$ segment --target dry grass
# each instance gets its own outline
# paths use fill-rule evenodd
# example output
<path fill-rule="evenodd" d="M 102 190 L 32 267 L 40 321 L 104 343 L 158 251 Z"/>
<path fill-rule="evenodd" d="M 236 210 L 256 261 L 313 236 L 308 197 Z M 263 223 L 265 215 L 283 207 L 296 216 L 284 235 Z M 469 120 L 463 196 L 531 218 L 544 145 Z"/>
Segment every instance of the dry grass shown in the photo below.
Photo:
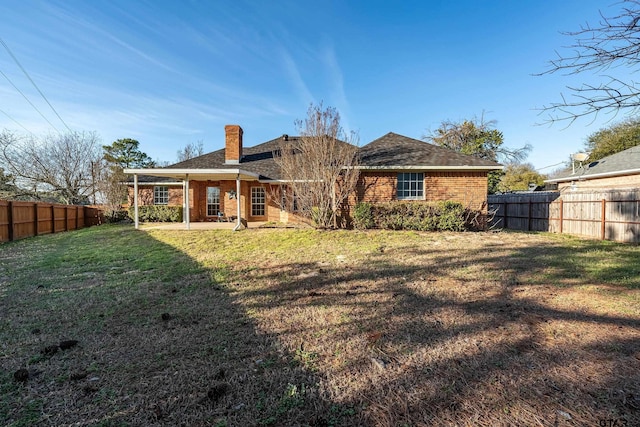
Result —
<path fill-rule="evenodd" d="M 242 232 L 135 231 L 120 227 L 101 227 L 62 235 L 42 237 L 0 246 L 0 423 L 11 425 L 196 425 L 210 426 L 291 425 L 332 425 L 421 426 L 425 425 L 534 426 L 601 425 L 601 420 L 640 425 L 640 251 L 638 247 L 541 234 L 507 233 L 434 234 L 395 232 L 318 232 L 307 230 L 250 230 Z M 78 347 L 43 356 L 40 350 L 63 339 L 79 339 Z M 18 368 L 28 368 L 32 375 L 23 385 L 12 378 Z"/>

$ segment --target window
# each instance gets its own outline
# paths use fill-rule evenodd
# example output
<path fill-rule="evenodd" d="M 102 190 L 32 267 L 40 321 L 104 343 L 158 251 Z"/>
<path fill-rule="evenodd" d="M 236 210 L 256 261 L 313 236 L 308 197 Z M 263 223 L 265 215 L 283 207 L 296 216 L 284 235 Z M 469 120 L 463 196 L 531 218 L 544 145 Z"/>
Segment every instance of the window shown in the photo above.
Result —
<path fill-rule="evenodd" d="M 217 216 L 220 211 L 220 187 L 207 187 L 207 216 Z"/>
<path fill-rule="evenodd" d="M 397 200 L 420 200 L 424 199 L 424 173 L 398 173 L 397 178 Z"/>
<path fill-rule="evenodd" d="M 154 204 L 157 205 L 168 205 L 169 199 L 169 193 L 168 186 L 154 186 Z"/>
<path fill-rule="evenodd" d="M 251 187 L 251 216 L 265 216 L 266 195 L 264 187 Z"/>

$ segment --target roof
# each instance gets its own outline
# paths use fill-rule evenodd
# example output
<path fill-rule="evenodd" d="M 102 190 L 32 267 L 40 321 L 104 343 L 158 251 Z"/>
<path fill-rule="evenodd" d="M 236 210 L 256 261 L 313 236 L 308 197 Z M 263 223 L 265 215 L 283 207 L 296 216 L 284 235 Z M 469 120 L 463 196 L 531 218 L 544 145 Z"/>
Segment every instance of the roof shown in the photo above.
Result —
<path fill-rule="evenodd" d="M 615 176 L 636 174 L 640 174 L 640 145 L 636 146 L 582 166 L 577 165 L 560 176 L 553 179 L 546 180 L 545 182 L 559 182 L 594 179 Z"/>
<path fill-rule="evenodd" d="M 460 153 L 447 148 L 437 146 L 426 142 L 390 132 L 383 136 L 360 148 L 360 163 L 363 168 L 372 169 L 400 169 L 404 168 L 413 169 L 469 169 L 498 170 L 503 168 L 496 162 Z"/>
<path fill-rule="evenodd" d="M 280 169 L 274 159 L 274 151 L 278 150 L 280 146 L 282 137 L 274 139 L 252 147 L 243 147 L 242 154 L 242 158 L 239 164 L 233 166 L 258 174 L 260 180 L 277 180 L 281 179 Z M 225 149 L 222 149 L 209 153 L 168 166 L 166 168 L 191 169 L 222 169 L 229 168 L 229 164 L 225 164 Z M 297 137 L 289 137 L 289 139 L 297 139 Z"/>
<path fill-rule="evenodd" d="M 479 170 L 497 170 L 503 168 L 498 163 L 463 154 L 418 140 L 393 133 L 389 133 L 358 149 L 360 157 L 360 168 L 378 170 L 382 169 L 387 170 L 391 169 L 452 170 L 474 169 Z M 274 158 L 274 154 L 279 148 L 282 141 L 282 136 L 252 147 L 243 147 L 242 158 L 239 164 L 230 165 L 225 163 L 225 148 L 161 168 L 150 170 L 128 169 L 127 173 L 139 173 L 139 183 L 157 183 L 179 179 L 189 173 L 191 179 L 198 179 L 197 175 L 207 172 L 221 174 L 239 174 L 249 178 L 265 181 L 277 181 L 283 179 L 280 169 Z M 299 136 L 289 136 L 288 140 L 298 140 Z"/>

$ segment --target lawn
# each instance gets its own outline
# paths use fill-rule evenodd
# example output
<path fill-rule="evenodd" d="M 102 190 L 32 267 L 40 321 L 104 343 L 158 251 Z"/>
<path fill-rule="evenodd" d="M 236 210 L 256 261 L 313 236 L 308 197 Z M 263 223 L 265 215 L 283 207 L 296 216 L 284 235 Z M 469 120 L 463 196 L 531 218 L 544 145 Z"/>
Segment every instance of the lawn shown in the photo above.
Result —
<path fill-rule="evenodd" d="M 0 245 L 0 424 L 11 426 L 300 426 L 424 426 L 439 425 L 500 426 L 640 426 L 640 247 L 546 234 L 509 233 L 438 233 L 289 230 L 201 231 L 134 230 L 129 226 L 100 226 L 73 232 L 43 236 Z"/>

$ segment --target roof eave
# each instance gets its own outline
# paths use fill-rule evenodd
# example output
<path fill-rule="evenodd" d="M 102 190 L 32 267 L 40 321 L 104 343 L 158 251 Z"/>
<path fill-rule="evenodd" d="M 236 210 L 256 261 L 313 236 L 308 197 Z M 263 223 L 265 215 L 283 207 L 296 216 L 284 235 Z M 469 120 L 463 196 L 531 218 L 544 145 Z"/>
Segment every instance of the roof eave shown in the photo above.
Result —
<path fill-rule="evenodd" d="M 497 170 L 503 170 L 504 166 L 500 165 L 492 166 L 472 166 L 468 165 L 452 166 L 401 166 L 397 165 L 387 166 L 368 166 L 360 165 L 355 167 L 356 169 L 369 170 L 423 170 L 427 171 L 432 170 L 436 171 L 445 170 L 457 171 L 464 170 L 484 170 L 488 171 Z"/>
<path fill-rule="evenodd" d="M 602 178 L 620 176 L 635 174 L 640 174 L 640 168 L 626 170 L 592 174 L 572 175 L 572 176 L 550 179 L 543 181 L 546 183 L 556 183 L 568 181 L 587 180 L 597 178 Z"/>
<path fill-rule="evenodd" d="M 256 173 L 240 169 L 194 169 L 182 169 L 160 168 L 151 168 L 147 169 L 124 169 L 124 173 L 136 175 L 144 175 L 162 177 L 167 177 L 179 179 L 186 179 L 187 175 L 188 175 L 193 179 L 198 176 L 210 176 L 215 175 L 228 177 L 229 176 L 238 176 L 242 179 L 259 179 L 260 175 Z"/>

